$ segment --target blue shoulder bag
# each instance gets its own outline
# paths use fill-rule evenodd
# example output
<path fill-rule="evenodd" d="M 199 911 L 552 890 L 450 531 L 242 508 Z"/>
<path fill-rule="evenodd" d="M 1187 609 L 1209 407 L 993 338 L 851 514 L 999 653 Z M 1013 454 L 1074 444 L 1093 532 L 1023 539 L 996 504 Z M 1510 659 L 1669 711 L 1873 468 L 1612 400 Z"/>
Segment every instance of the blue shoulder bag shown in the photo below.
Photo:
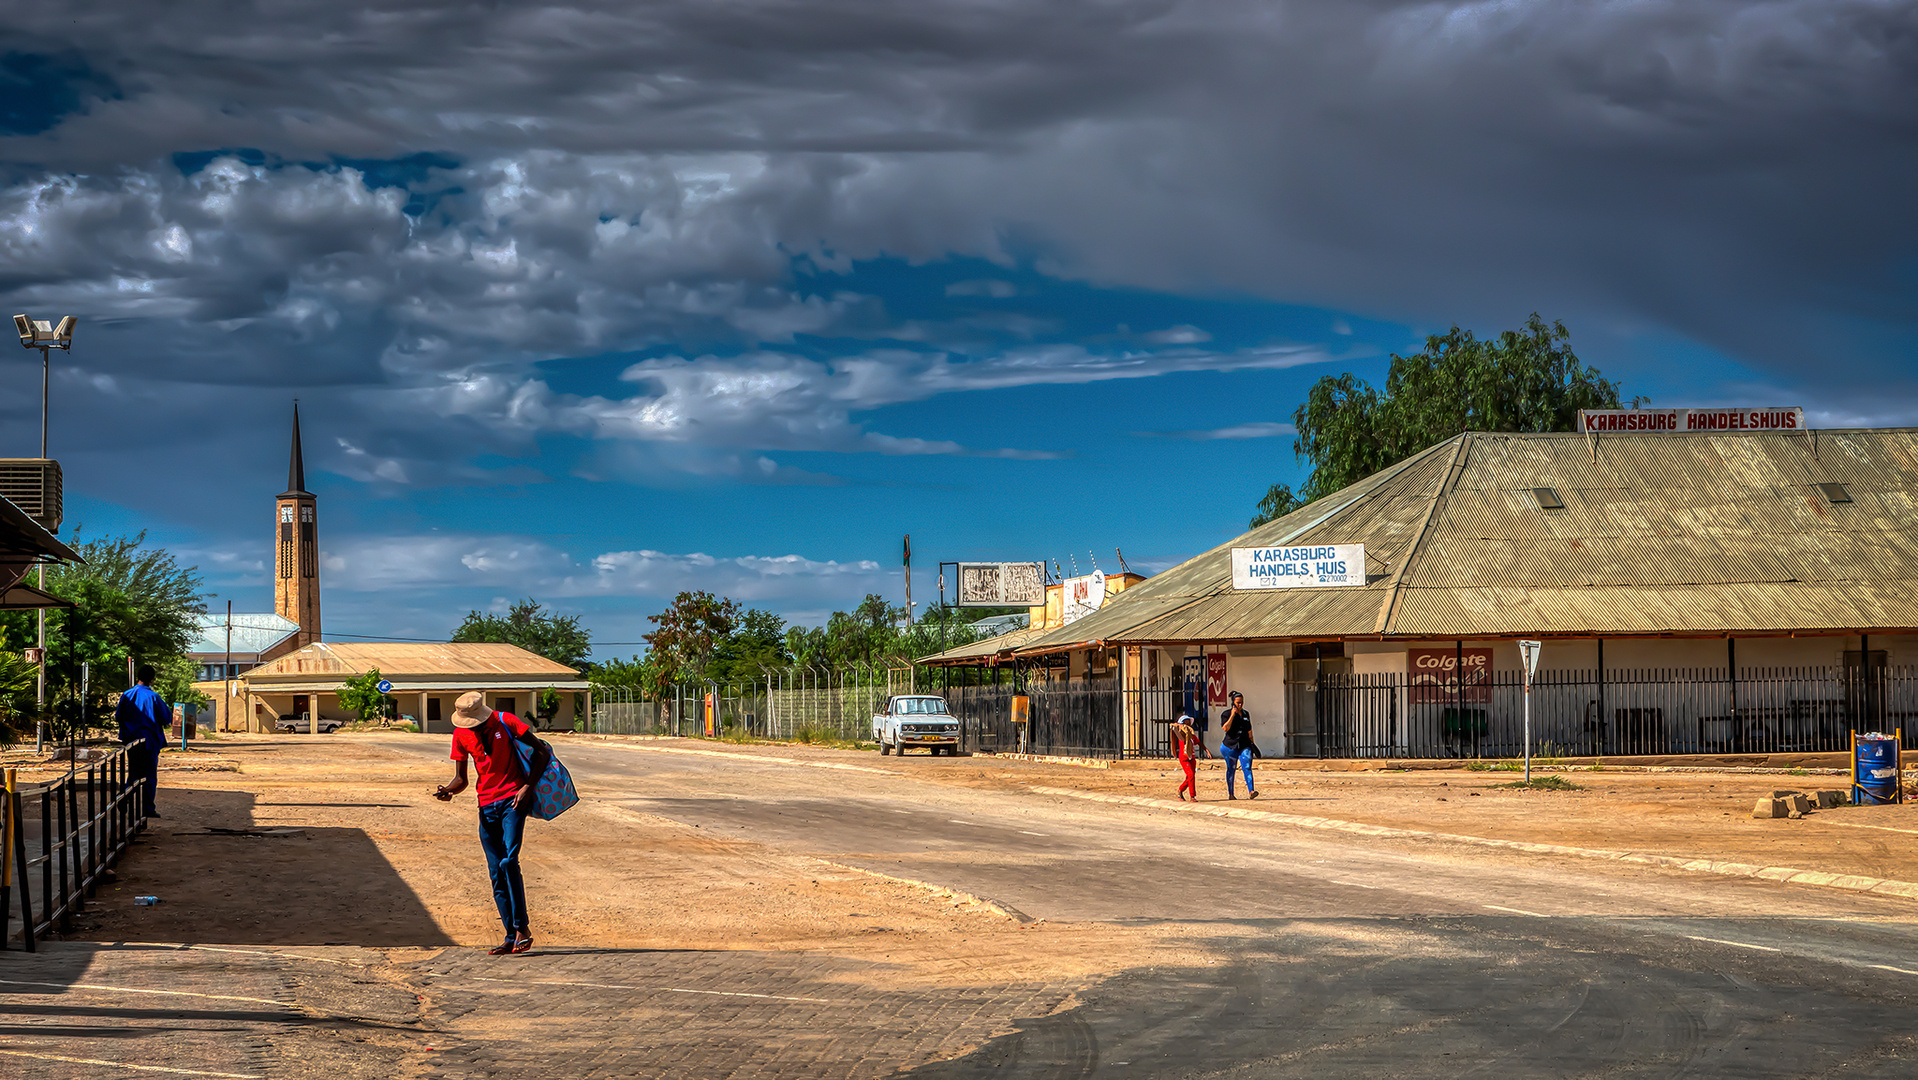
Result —
<path fill-rule="evenodd" d="M 546 820 L 552 820 L 579 801 L 569 773 L 546 742 L 529 733 L 512 739 L 521 770 L 533 785 L 531 815 Z"/>

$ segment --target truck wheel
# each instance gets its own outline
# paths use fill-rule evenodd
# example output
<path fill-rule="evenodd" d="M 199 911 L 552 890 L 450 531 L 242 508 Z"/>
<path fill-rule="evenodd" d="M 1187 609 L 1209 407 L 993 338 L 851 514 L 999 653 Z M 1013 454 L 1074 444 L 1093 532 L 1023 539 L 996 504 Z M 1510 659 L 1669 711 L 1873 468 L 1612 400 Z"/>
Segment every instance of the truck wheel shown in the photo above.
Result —
<path fill-rule="evenodd" d="M 880 744 L 880 749 L 882 756 L 888 756 L 891 752 L 891 745 L 882 741 Z"/>

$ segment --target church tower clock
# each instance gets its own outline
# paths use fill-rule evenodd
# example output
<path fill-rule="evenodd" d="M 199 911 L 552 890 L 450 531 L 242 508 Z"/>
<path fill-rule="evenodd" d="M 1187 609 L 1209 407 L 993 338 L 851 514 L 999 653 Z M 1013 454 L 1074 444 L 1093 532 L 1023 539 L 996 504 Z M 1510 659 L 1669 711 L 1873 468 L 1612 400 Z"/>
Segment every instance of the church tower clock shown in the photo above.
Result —
<path fill-rule="evenodd" d="M 276 499 L 276 528 L 275 609 L 278 614 L 298 624 L 297 646 L 301 647 L 321 640 L 321 626 L 319 592 L 319 551 L 317 542 L 316 497 L 305 490 L 301 440 L 298 411 L 296 402 L 294 408 L 288 489 Z"/>

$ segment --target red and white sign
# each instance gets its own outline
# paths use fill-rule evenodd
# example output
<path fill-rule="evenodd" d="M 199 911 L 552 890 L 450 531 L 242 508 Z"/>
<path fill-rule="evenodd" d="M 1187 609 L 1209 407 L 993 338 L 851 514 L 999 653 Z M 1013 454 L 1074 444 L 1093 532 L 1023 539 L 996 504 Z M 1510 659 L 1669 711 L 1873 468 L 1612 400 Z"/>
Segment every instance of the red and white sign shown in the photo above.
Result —
<path fill-rule="evenodd" d="M 1208 654 L 1206 658 L 1206 680 L 1208 705 L 1213 706 L 1224 706 L 1228 705 L 1227 656 L 1223 654 Z"/>
<path fill-rule="evenodd" d="M 1417 647 L 1407 650 L 1411 687 L 1408 697 L 1412 704 L 1441 704 L 1481 705 L 1490 703 L 1493 649 L 1486 647 L 1458 648 L 1454 647 Z"/>
<path fill-rule="evenodd" d="M 1579 410 L 1578 429 L 1588 434 L 1615 432 L 1624 433 L 1686 433 L 1732 431 L 1776 431 L 1793 432 L 1806 430 L 1805 410 L 1801 407 L 1772 408 Z"/>

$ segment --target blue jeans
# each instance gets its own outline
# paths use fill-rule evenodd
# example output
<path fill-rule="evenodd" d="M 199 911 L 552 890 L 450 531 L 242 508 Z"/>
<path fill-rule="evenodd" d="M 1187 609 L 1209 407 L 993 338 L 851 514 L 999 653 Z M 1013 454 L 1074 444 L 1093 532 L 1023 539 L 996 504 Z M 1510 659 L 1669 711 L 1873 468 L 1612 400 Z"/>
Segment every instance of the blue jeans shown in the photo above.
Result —
<path fill-rule="evenodd" d="M 519 854 L 528 809 L 514 810 L 514 799 L 506 798 L 479 808 L 480 834 L 499 915 L 508 935 L 528 929 L 529 924 Z"/>
<path fill-rule="evenodd" d="M 1235 767 L 1243 771 L 1245 788 L 1250 793 L 1256 790 L 1254 785 L 1252 765 L 1253 757 L 1249 748 L 1235 750 L 1221 746 L 1220 753 L 1226 762 L 1225 778 L 1229 796 L 1234 790 L 1234 773 Z"/>

